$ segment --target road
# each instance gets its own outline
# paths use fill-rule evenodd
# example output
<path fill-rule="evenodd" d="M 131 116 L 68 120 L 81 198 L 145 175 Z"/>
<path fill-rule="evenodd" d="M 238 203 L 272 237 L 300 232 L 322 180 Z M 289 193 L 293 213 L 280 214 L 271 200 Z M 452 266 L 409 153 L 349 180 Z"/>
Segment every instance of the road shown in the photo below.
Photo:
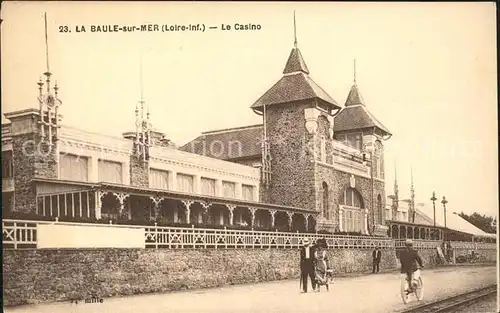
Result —
<path fill-rule="evenodd" d="M 222 288 L 162 294 L 155 294 L 103 299 L 103 303 L 80 303 L 76 304 L 67 302 L 6 308 L 5 312 L 69 313 L 73 312 L 112 313 L 153 312 L 170 313 L 226 313 L 287 312 L 303 313 L 308 312 L 354 312 L 381 313 L 396 312 L 408 306 L 417 305 L 416 301 L 406 305 L 402 303 L 399 292 L 400 288 L 400 274 L 392 272 L 336 279 L 329 292 L 324 291 L 314 293 L 300 294 L 298 281 L 285 281 L 248 285 L 231 286 Z M 496 267 L 488 267 L 450 267 L 435 269 L 426 269 L 422 272 L 425 288 L 425 301 L 430 301 L 496 283 Z"/>

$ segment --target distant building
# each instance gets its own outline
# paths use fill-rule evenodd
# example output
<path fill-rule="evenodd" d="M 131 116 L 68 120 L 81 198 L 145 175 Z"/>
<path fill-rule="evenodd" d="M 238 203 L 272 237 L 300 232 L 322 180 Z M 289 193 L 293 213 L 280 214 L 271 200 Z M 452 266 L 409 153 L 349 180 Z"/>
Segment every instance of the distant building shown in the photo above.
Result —
<path fill-rule="evenodd" d="M 481 230 L 453 212 L 448 210 L 445 217 L 440 201 L 436 201 L 436 207 L 435 218 L 430 216 L 425 212 L 433 212 L 423 203 L 416 203 L 413 181 L 413 176 L 412 174 L 410 195 L 410 199 L 399 199 L 399 190 L 396 176 L 394 186 L 394 194 L 387 197 L 393 202 L 386 205 L 386 209 L 385 213 L 389 236 L 395 239 L 403 239 L 407 238 L 418 239 L 441 240 L 443 239 L 461 241 L 495 241 L 497 234 L 489 234 Z"/>

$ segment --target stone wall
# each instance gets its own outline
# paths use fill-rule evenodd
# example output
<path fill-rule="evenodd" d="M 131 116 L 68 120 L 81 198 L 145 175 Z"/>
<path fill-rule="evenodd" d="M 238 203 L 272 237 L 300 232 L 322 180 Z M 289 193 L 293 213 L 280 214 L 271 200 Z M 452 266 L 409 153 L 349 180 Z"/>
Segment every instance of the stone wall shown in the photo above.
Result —
<path fill-rule="evenodd" d="M 269 141 L 270 143 L 270 151 L 272 158 L 271 166 L 272 174 L 271 185 L 265 197 L 271 203 L 308 209 L 315 210 L 316 206 L 314 187 L 315 186 L 314 169 L 313 154 L 307 145 L 313 137 L 306 132 L 305 123 L 304 109 L 313 105 L 311 101 L 304 101 L 279 105 L 275 105 L 268 108 L 266 116 Z"/>
<path fill-rule="evenodd" d="M 132 186 L 145 187 L 149 187 L 149 167 L 148 162 L 144 162 L 135 155 L 130 155 L 130 183 Z"/>
<path fill-rule="evenodd" d="M 475 253 L 478 257 L 479 258 L 477 262 L 480 260 L 485 262 L 486 263 L 496 263 L 498 252 L 497 250 L 487 250 L 481 249 L 483 250 L 475 250 Z M 453 253 L 452 257 L 456 260 L 457 256 L 464 256 L 471 255 L 471 249 L 452 249 Z"/>
<path fill-rule="evenodd" d="M 30 134 L 27 134 L 12 136 L 13 159 L 13 168 L 15 169 L 14 178 L 14 185 L 15 189 L 14 196 L 15 205 L 13 210 L 25 213 L 36 212 L 36 193 L 30 182 L 34 178 L 35 166 L 35 157 L 36 145 L 25 145 L 26 142 L 35 140 L 35 133 Z"/>
<path fill-rule="evenodd" d="M 12 305 L 80 299 L 97 296 L 102 298 L 116 296 L 215 287 L 234 284 L 262 282 L 295 278 L 299 278 L 299 251 L 295 249 L 246 249 L 224 250 L 174 250 L 132 249 L 65 249 L 61 250 L 3 250 L 4 300 L 6 305 Z M 336 277 L 345 273 L 371 273 L 372 265 L 371 250 L 351 249 L 331 249 L 328 254 Z M 381 270 L 392 269 L 397 265 L 394 250 L 382 250 Z"/>
<path fill-rule="evenodd" d="M 26 133 L 12 135 L 13 163 L 14 172 L 15 206 L 13 210 L 28 213 L 32 213 L 36 212 L 36 195 L 34 187 L 31 183 L 32 178 L 57 178 L 58 172 L 58 166 L 57 143 L 56 141 L 50 150 L 46 141 L 43 142 L 39 133 L 35 131 Z M 12 121 L 13 125 L 19 121 Z"/>

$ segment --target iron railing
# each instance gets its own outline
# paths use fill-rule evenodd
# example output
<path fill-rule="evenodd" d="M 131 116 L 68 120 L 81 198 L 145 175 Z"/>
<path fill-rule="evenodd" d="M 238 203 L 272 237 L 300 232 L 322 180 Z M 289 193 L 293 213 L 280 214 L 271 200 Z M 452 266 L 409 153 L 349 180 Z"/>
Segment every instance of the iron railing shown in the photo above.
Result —
<path fill-rule="evenodd" d="M 330 248 L 373 248 L 377 246 L 383 249 L 389 249 L 394 248 L 394 242 L 389 238 L 361 236 L 335 235 L 303 233 L 296 233 L 264 231 L 219 229 L 175 227 L 108 224 L 63 222 L 55 221 L 44 221 L 3 219 L 2 223 L 3 229 L 3 242 L 4 248 L 35 248 L 37 241 L 36 236 L 37 224 L 50 224 L 99 227 L 110 227 L 141 228 L 145 230 L 145 248 L 266 248 L 297 248 L 302 246 L 304 237 L 315 243 L 316 239 L 325 238 Z"/>
<path fill-rule="evenodd" d="M 290 249 L 302 247 L 303 239 L 307 238 L 314 243 L 318 239 L 325 238 L 329 248 L 340 249 L 371 249 L 377 246 L 383 249 L 391 249 L 405 247 L 405 240 L 378 237 L 362 236 L 335 235 L 312 233 L 293 233 L 287 232 L 200 228 L 152 226 L 89 223 L 59 222 L 56 217 L 55 221 L 20 220 L 6 219 L 2 220 L 3 247 L 16 249 L 23 248 L 36 248 L 37 240 L 37 224 L 49 224 L 83 226 L 105 227 L 140 228 L 145 230 L 145 248 L 170 248 L 174 249 L 191 248 L 223 249 L 234 248 L 286 248 Z M 450 242 L 452 249 L 466 249 L 481 250 L 496 249 L 496 243 Z M 429 240 L 421 240 L 415 239 L 413 247 L 417 249 L 433 249 L 442 245 L 443 241 Z"/>

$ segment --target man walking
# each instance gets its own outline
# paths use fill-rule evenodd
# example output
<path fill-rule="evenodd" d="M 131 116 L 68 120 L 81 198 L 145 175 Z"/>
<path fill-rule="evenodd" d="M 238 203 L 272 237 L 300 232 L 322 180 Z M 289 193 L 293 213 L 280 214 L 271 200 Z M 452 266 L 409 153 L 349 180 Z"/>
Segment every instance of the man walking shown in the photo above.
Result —
<path fill-rule="evenodd" d="M 303 241 L 303 245 L 305 245 L 301 248 L 300 255 L 300 261 L 301 279 L 303 292 L 307 294 L 308 284 L 308 276 L 310 277 L 313 290 L 317 289 L 314 277 L 314 249 L 310 245 L 309 239 L 305 238 Z"/>
<path fill-rule="evenodd" d="M 379 271 L 379 266 L 381 258 L 381 252 L 379 248 L 380 247 L 376 247 L 372 254 L 373 258 L 373 269 L 372 273 L 378 273 Z"/>

